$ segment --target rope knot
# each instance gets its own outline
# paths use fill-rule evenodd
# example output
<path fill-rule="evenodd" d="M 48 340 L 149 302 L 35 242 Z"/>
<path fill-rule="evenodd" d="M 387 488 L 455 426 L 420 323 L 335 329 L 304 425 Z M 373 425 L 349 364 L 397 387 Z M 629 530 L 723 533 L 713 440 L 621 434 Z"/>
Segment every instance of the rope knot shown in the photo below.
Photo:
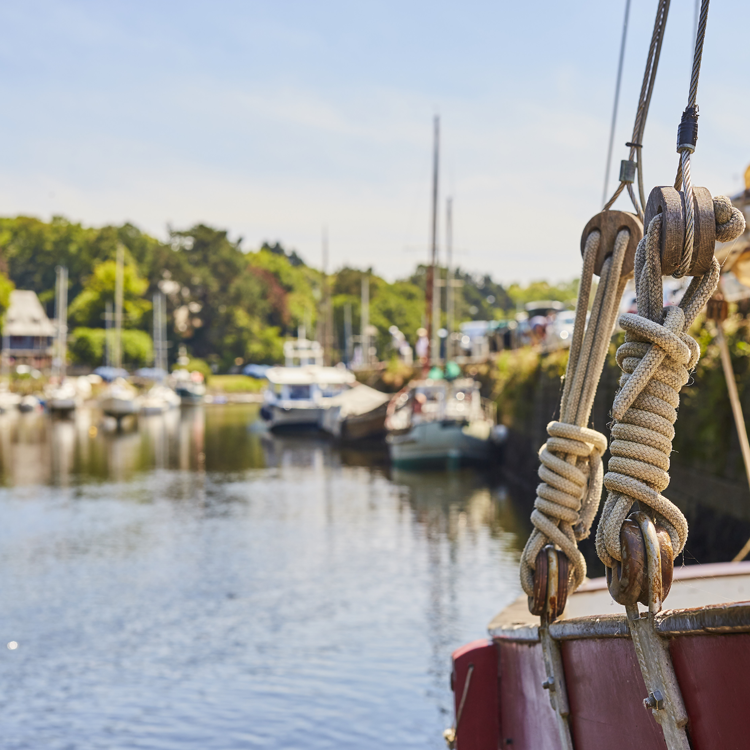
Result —
<path fill-rule="evenodd" d="M 618 348 L 617 361 L 622 370 L 620 389 L 614 400 L 612 414 L 615 420 L 612 430 L 611 458 L 603 481 L 608 493 L 596 535 L 597 554 L 605 565 L 612 567 L 622 559 L 620 536 L 622 525 L 636 501 L 669 533 L 675 556 L 683 550 L 688 534 L 687 521 L 677 507 L 661 494 L 669 484 L 670 458 L 680 390 L 687 382 L 700 354 L 699 345 L 687 332 L 698 313 L 704 307 L 717 285 L 720 269 L 714 257 L 710 270 L 704 276 L 693 278 L 679 307 L 663 307 L 660 250 L 661 216 L 655 216 L 638 248 L 635 261 L 638 314 L 621 315 L 620 324 L 626 331 L 625 343 Z M 714 199 L 715 214 L 722 227 L 732 226 L 732 233 L 737 230 L 735 210 L 727 198 Z"/>
<path fill-rule="evenodd" d="M 740 210 L 733 206 L 731 200 L 726 196 L 717 196 L 713 198 L 714 211 L 716 223 L 716 240 L 723 243 L 734 241 L 745 231 L 745 220 L 744 216 Z"/>

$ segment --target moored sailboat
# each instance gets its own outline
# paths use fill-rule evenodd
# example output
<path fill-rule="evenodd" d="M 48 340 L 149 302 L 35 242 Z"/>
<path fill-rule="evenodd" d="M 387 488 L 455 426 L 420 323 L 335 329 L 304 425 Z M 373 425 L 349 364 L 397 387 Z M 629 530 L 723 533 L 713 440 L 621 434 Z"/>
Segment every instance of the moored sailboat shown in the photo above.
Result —
<path fill-rule="evenodd" d="M 76 409 L 79 399 L 78 389 L 74 383 L 66 379 L 67 355 L 67 310 L 68 272 L 66 267 L 60 266 L 57 270 L 56 299 L 56 329 L 55 352 L 53 363 L 54 378 L 57 383 L 46 392 L 46 407 L 49 412 L 64 415 L 70 414 Z"/>
<path fill-rule="evenodd" d="M 458 465 L 464 463 L 485 463 L 491 460 L 500 435 L 495 429 L 494 405 L 481 397 L 478 384 L 472 378 L 462 378 L 454 381 L 428 379 L 413 381 L 391 400 L 386 421 L 388 447 L 392 463 L 402 466 L 436 464 Z"/>

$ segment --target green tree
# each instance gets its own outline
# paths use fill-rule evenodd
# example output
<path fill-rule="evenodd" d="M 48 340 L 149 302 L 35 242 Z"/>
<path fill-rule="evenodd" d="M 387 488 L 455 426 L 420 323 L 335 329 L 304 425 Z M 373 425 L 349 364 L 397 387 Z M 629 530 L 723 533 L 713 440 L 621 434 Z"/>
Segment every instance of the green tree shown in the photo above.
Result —
<path fill-rule="evenodd" d="M 85 282 L 83 290 L 75 298 L 69 308 L 69 317 L 71 322 L 81 326 L 93 328 L 100 326 L 104 318 L 107 302 L 114 302 L 117 269 L 115 261 L 106 261 L 98 264 Z M 132 263 L 123 266 L 123 327 L 137 327 L 147 311 L 151 309 L 151 303 L 142 297 L 148 287 L 148 282 L 139 276 L 136 265 Z"/>
<path fill-rule="evenodd" d="M 104 364 L 106 345 L 106 330 L 101 328 L 78 327 L 72 331 L 68 344 L 71 359 L 74 363 L 94 367 Z M 153 341 L 147 332 L 136 330 L 121 330 L 122 357 L 124 366 L 141 367 L 151 363 L 153 357 Z M 111 342 L 115 333 L 110 331 Z"/>
<path fill-rule="evenodd" d="M 11 280 L 4 274 L 0 272 L 0 323 L 4 322 L 4 317 L 10 303 L 10 296 L 15 286 Z"/>
<path fill-rule="evenodd" d="M 533 301 L 548 300 L 558 301 L 572 306 L 576 303 L 579 283 L 578 278 L 574 280 L 557 284 L 552 284 L 546 281 L 534 281 L 525 286 L 517 284 L 511 284 L 508 288 L 508 293 L 513 301 L 514 305 L 521 306 Z"/>

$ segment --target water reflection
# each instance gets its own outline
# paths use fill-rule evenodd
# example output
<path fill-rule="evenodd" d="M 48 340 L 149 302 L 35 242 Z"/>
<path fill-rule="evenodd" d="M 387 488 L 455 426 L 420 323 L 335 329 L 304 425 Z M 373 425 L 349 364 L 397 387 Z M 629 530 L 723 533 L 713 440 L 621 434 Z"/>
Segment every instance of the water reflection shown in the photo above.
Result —
<path fill-rule="evenodd" d="M 518 594 L 517 561 L 525 532 L 502 486 L 486 474 L 468 470 L 442 473 L 390 472 L 384 450 L 339 449 L 324 438 L 269 435 L 256 421 L 256 406 L 210 406 L 145 418 L 120 433 L 93 411 L 81 411 L 73 420 L 52 420 L 40 414 L 0 416 L 0 600 L 0 643 L 18 642 L 18 649 L 0 651 L 0 692 L 3 696 L 4 742 L 7 747 L 313 748 L 441 748 L 441 730 L 450 722 L 449 653 L 461 643 L 482 636 L 487 620 Z"/>

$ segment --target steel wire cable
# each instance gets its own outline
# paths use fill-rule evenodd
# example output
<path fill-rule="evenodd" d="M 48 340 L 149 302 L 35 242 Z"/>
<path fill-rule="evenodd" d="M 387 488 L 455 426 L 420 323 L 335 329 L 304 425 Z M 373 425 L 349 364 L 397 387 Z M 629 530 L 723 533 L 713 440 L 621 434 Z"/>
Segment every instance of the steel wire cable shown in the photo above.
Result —
<path fill-rule="evenodd" d="M 602 203 L 606 202 L 611 165 L 618 108 L 626 43 L 629 14 L 630 10 L 631 0 L 626 0 L 624 19 L 617 74 L 616 81 L 613 110 L 607 154 L 603 192 L 602 199 Z"/>
<path fill-rule="evenodd" d="M 679 279 L 688 273 L 692 260 L 694 246 L 695 228 L 695 221 L 693 201 L 693 189 L 690 168 L 691 155 L 694 151 L 697 138 L 697 119 L 698 115 L 697 98 L 697 93 L 700 74 L 710 0 L 702 0 L 695 43 L 688 100 L 687 106 L 683 114 L 682 126 L 688 116 L 694 119 L 695 137 L 691 146 L 681 143 L 681 139 L 678 134 L 678 150 L 680 157 L 674 188 L 679 191 L 680 187 L 684 187 L 685 223 L 685 235 L 680 263 L 673 276 Z"/>
<path fill-rule="evenodd" d="M 636 199 L 635 193 L 630 183 L 622 180 L 610 199 L 604 206 L 604 210 L 609 210 L 627 185 L 630 197 L 637 214 L 642 218 L 645 204 L 645 197 L 642 172 L 643 168 L 642 150 L 644 133 L 654 87 L 670 5 L 670 0 L 660 0 L 658 5 L 637 108 L 633 128 L 632 140 L 627 144 L 630 148 L 629 161 L 635 160 L 640 202 Z"/>

